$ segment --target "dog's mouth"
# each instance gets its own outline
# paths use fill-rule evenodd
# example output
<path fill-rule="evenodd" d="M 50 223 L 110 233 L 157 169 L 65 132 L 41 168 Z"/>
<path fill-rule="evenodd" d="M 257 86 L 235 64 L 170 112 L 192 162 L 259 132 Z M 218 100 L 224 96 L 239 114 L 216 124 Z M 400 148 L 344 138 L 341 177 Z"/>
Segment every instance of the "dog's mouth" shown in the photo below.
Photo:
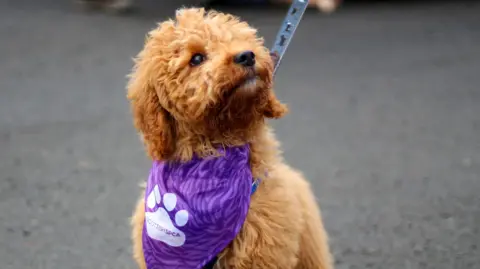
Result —
<path fill-rule="evenodd" d="M 230 90 L 225 91 L 223 97 L 224 102 L 220 111 L 219 110 L 219 114 L 221 114 L 231 107 L 232 104 L 236 103 L 237 105 L 243 103 L 238 101 L 245 98 L 249 98 L 255 96 L 257 90 L 261 83 L 260 76 L 254 72 L 249 72 L 247 75 L 239 79 L 236 83 L 231 83 L 234 85 L 228 89 Z"/>
<path fill-rule="evenodd" d="M 234 88 L 234 90 L 241 90 L 239 89 L 246 90 L 254 90 L 257 86 L 257 81 L 259 77 L 258 76 L 254 76 L 252 77 L 248 77 L 245 79 Z"/>
<path fill-rule="evenodd" d="M 250 74 L 248 75 L 242 79 L 231 88 L 230 92 L 233 93 L 240 91 L 242 91 L 246 93 L 253 93 L 256 89 L 258 85 L 259 76 L 256 74 Z"/>

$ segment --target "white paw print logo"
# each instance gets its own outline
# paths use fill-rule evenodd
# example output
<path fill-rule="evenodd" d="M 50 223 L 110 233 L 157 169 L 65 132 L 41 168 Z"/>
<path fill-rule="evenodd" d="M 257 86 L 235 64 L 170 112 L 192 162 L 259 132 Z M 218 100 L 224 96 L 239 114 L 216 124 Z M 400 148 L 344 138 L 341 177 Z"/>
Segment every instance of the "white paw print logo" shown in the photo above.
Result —
<path fill-rule="evenodd" d="M 186 241 L 185 234 L 176 227 L 184 227 L 188 221 L 189 213 L 185 210 L 179 210 L 175 215 L 175 226 L 168 213 L 176 207 L 177 201 L 176 195 L 172 193 L 165 193 L 163 196 L 163 207 L 160 206 L 162 199 L 159 190 L 158 185 L 155 186 L 149 195 L 148 195 L 146 203 L 147 207 L 153 210 L 157 208 L 154 212 L 145 212 L 147 234 L 150 238 L 161 241 L 171 246 L 176 247 L 182 246 Z"/>

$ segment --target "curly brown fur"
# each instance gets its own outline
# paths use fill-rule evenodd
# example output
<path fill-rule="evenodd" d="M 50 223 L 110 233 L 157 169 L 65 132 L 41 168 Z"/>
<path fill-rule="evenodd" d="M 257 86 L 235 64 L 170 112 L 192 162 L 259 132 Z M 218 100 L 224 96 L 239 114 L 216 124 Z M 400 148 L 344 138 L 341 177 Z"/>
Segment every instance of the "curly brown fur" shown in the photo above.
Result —
<path fill-rule="evenodd" d="M 279 144 L 266 122 L 266 118 L 281 118 L 287 111 L 286 106 L 279 102 L 272 89 L 272 74 L 273 64 L 268 49 L 264 47 L 263 40 L 257 37 L 255 29 L 232 15 L 192 8 L 178 10 L 175 20 L 165 21 L 148 34 L 144 48 L 138 55 L 128 86 L 128 97 L 131 102 L 134 124 L 143 139 L 148 155 L 155 160 L 173 160 L 188 161 L 195 154 L 202 156 L 215 155 L 215 147 L 238 145 L 249 143 L 251 148 L 251 166 L 254 177 L 264 178 L 252 199 L 246 222 L 234 242 L 221 253 L 217 268 L 331 269 L 332 265 L 327 237 L 315 199 L 307 182 L 300 173 L 288 166 L 282 159 Z M 142 250 L 142 229 L 144 221 L 143 193 L 132 218 L 132 236 L 134 247 L 134 257 L 141 269 L 146 268 Z M 234 56 L 243 51 L 252 51 L 255 55 L 254 67 L 247 67 L 234 62 Z M 195 67 L 190 64 L 191 57 L 199 53 L 205 55 L 205 61 Z M 263 175 L 268 170 L 268 176 Z"/>

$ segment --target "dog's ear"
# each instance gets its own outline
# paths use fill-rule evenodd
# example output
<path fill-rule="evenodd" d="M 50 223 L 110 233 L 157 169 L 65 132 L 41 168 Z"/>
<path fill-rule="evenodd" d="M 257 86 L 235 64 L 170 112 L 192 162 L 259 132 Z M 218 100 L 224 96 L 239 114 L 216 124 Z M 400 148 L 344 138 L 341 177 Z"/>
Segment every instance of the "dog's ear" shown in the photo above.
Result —
<path fill-rule="evenodd" d="M 175 150 L 174 129 L 174 123 L 171 116 L 160 104 L 158 95 L 155 89 L 150 83 L 145 70 L 142 70 L 142 66 L 137 64 L 136 68 L 130 78 L 127 90 L 128 90 L 127 96 L 130 101 L 134 121 L 134 125 L 141 133 L 147 151 L 150 157 L 155 160 L 165 160 L 172 156 Z"/>
<path fill-rule="evenodd" d="M 277 119 L 283 117 L 288 111 L 288 109 L 286 105 L 281 103 L 277 98 L 274 93 L 273 89 L 268 90 L 267 103 L 264 110 L 264 116 L 268 118 L 273 118 Z M 279 59 L 279 57 L 278 53 L 274 52 L 270 52 L 270 57 L 272 61 L 271 70 L 271 72 L 273 72 L 273 68 Z M 272 80 L 273 82 L 273 77 Z"/>
<path fill-rule="evenodd" d="M 277 119 L 283 117 L 288 111 L 288 109 L 286 105 L 281 103 L 276 97 L 273 91 L 273 89 L 270 89 L 268 95 L 267 99 L 267 103 L 264 110 L 264 116 L 268 118 L 272 118 Z"/>

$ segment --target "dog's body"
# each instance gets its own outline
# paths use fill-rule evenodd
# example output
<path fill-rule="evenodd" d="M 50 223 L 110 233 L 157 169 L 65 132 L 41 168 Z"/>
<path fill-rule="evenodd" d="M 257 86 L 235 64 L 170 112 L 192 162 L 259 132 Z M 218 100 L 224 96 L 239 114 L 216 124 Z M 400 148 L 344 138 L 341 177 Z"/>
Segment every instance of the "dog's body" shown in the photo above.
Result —
<path fill-rule="evenodd" d="M 300 173 L 288 166 L 282 158 L 278 143 L 264 118 L 280 118 L 288 109 L 276 99 L 272 89 L 272 60 L 261 39 L 256 37 L 256 31 L 233 16 L 212 12 L 207 13 L 202 9 L 185 9 L 177 12 L 176 21 L 166 21 L 148 35 L 145 47 L 138 57 L 128 88 L 136 128 L 140 131 L 150 157 L 155 160 L 166 160 L 188 162 L 193 155 L 204 156 L 214 155 L 216 146 L 226 147 L 246 144 L 250 145 L 250 165 L 253 176 L 263 180 L 252 197 L 248 214 L 240 232 L 231 244 L 219 254 L 215 268 L 329 269 L 332 265 L 327 237 L 315 199 L 307 182 Z M 134 257 L 141 269 L 146 269 L 142 243 L 142 236 L 145 219 L 145 202 L 143 193 L 132 218 Z"/>

